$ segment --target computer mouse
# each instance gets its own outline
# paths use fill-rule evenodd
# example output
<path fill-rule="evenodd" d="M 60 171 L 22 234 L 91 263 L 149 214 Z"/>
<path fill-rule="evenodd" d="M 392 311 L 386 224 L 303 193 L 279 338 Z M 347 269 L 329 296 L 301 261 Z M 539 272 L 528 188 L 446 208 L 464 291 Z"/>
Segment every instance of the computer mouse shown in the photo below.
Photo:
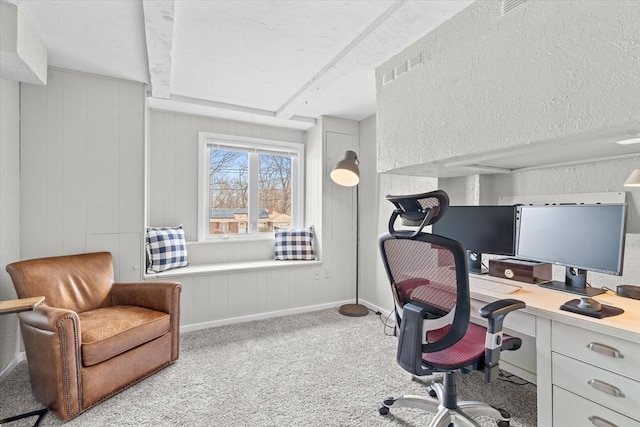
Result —
<path fill-rule="evenodd" d="M 597 301 L 594 299 L 587 297 L 580 297 L 580 301 L 577 305 L 578 309 L 579 308 L 595 311 L 600 311 L 601 309 L 601 303 Z"/>

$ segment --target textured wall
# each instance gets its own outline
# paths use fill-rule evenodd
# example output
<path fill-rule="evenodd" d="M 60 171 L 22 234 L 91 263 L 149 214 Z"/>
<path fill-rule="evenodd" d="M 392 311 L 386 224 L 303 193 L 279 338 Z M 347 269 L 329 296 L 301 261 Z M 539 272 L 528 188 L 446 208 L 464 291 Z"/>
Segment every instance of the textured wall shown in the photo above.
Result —
<path fill-rule="evenodd" d="M 499 0 L 477 1 L 413 45 L 377 69 L 378 106 L 377 111 L 378 143 L 378 171 L 386 171 L 459 155 L 483 152 L 596 131 L 639 122 L 640 70 L 638 63 L 640 47 L 640 1 L 529 1 L 501 18 Z M 383 86 L 382 75 L 422 51 L 426 62 Z"/>

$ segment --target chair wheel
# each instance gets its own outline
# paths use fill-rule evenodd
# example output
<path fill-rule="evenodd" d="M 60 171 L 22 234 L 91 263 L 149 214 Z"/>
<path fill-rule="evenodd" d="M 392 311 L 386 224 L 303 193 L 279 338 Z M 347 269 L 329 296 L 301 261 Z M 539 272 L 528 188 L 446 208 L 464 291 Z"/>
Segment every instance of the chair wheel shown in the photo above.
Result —
<path fill-rule="evenodd" d="M 436 389 L 430 388 L 429 388 L 428 392 L 429 396 L 433 398 L 437 398 L 437 394 L 435 390 Z"/>
<path fill-rule="evenodd" d="M 383 400 L 383 404 L 389 406 L 394 404 L 395 400 L 395 398 L 393 397 L 388 397 L 384 399 Z"/>
<path fill-rule="evenodd" d="M 378 404 L 378 411 L 380 415 L 385 416 L 389 414 L 389 408 L 385 406 L 382 404 Z"/>
<path fill-rule="evenodd" d="M 510 426 L 510 422 L 508 421 L 498 421 L 497 423 L 498 427 L 508 427 Z"/>

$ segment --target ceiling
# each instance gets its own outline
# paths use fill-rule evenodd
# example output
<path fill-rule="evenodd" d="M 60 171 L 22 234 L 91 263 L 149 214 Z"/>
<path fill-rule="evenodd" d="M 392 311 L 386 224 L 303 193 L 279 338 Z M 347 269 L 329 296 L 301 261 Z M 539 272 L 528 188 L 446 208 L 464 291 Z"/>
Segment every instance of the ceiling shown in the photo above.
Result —
<path fill-rule="evenodd" d="M 47 47 L 49 66 L 82 71 L 150 84 L 150 107 L 304 129 L 311 127 L 317 117 L 324 115 L 360 120 L 375 113 L 375 68 L 409 46 L 473 2 L 469 0 L 391 1 L 283 0 L 241 1 L 69 0 L 7 0 L 17 6 Z"/>

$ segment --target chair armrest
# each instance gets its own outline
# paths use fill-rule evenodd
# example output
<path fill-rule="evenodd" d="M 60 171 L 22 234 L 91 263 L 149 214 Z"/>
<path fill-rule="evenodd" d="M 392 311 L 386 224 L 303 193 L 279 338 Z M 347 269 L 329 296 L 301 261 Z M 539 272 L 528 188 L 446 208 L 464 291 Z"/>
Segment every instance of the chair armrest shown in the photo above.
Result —
<path fill-rule="evenodd" d="M 426 369 L 422 364 L 422 351 L 423 341 L 425 334 L 423 331 L 423 320 L 426 315 L 426 308 L 420 304 L 412 301 L 404 305 L 402 309 L 402 320 L 399 327 L 398 336 L 397 362 L 402 368 L 415 375 L 422 376 L 429 375 L 433 372 L 429 369 Z"/>
<path fill-rule="evenodd" d="M 40 401 L 48 406 L 55 403 L 60 415 L 63 419 L 71 418 L 81 412 L 82 405 L 81 398 L 81 358 L 80 354 L 81 334 L 78 314 L 70 310 L 42 305 L 31 311 L 18 313 L 22 336 L 29 366 L 30 376 L 39 380 L 31 384 L 33 391 Z"/>
<path fill-rule="evenodd" d="M 480 309 L 480 315 L 484 318 L 488 319 L 488 332 L 493 333 L 502 331 L 502 327 L 505 316 L 510 312 L 527 307 L 525 303 L 519 300 L 511 299 L 504 299 L 502 300 L 498 300 L 488 304 Z"/>
<path fill-rule="evenodd" d="M 51 332 L 57 332 L 60 321 L 69 315 L 77 323 L 78 319 L 77 314 L 71 310 L 47 306 L 48 305 L 41 305 L 33 310 L 18 313 L 18 316 L 21 322 L 25 325 L 35 329 Z"/>
<path fill-rule="evenodd" d="M 498 300 L 488 304 L 480 309 L 480 315 L 484 318 L 488 319 L 488 324 L 485 342 L 484 371 L 484 378 L 486 382 L 490 382 L 498 377 L 500 354 L 502 350 L 503 328 L 504 319 L 508 313 L 526 307 L 525 303 L 521 301 L 513 299 L 504 299 Z"/>
<path fill-rule="evenodd" d="M 181 291 L 181 284 L 178 282 L 133 282 L 129 283 L 114 283 L 112 288 L 111 295 L 113 305 L 131 305 L 143 307 L 164 312 L 169 314 L 178 313 L 176 309 L 179 304 L 179 295 Z"/>

